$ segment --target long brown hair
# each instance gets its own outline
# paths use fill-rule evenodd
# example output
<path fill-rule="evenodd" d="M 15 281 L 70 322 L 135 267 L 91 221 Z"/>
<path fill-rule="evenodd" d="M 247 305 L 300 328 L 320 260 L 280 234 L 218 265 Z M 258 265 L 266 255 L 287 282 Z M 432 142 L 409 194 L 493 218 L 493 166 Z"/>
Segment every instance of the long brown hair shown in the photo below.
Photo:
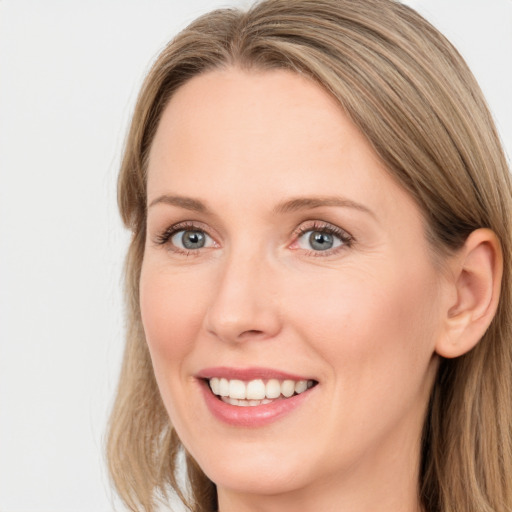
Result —
<path fill-rule="evenodd" d="M 430 245 L 439 253 L 460 248 L 471 231 L 484 226 L 495 231 L 503 247 L 504 271 L 500 304 L 492 324 L 476 348 L 460 358 L 442 360 L 432 394 L 423 434 L 422 470 L 418 487 L 423 506 L 430 512 L 511 512 L 512 508 L 512 332 L 511 242 L 512 190 L 509 171 L 494 124 L 475 79 L 454 47 L 415 11 L 393 0 L 266 0 L 245 12 L 233 9 L 217 10 L 196 20 L 166 47 L 152 67 L 139 96 L 127 140 L 119 178 L 118 199 L 123 221 L 133 234 L 126 261 L 127 341 L 118 390 L 110 421 L 107 447 L 110 473 L 119 493 L 131 510 L 153 511 L 159 496 L 165 499 L 173 488 L 194 512 L 216 510 L 216 487 L 186 453 L 189 489 L 183 492 L 178 484 L 177 469 L 181 447 L 160 398 L 142 328 L 139 304 L 139 282 L 146 230 L 146 169 L 149 149 L 163 111 L 174 92 L 190 78 L 212 69 L 231 66 L 257 70 L 288 69 L 310 78 L 332 94 L 363 133 L 396 180 L 411 194 L 424 214 Z"/>

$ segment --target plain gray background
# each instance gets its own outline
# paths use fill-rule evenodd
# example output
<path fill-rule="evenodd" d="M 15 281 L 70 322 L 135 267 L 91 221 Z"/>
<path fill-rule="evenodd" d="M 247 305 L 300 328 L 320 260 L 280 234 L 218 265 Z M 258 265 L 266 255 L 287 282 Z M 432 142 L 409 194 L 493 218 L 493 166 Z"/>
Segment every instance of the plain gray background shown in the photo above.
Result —
<path fill-rule="evenodd" d="M 125 133 L 140 82 L 155 56 L 172 35 L 198 15 L 215 7 L 230 5 L 248 6 L 250 1 L 186 0 L 0 0 L 0 512 L 111 512 L 114 508 L 103 457 L 104 429 L 118 373 L 123 343 L 123 331 L 120 278 L 123 257 L 128 237 L 121 227 L 116 208 L 116 176 Z M 509 156 L 512 152 L 512 0 L 408 0 L 408 4 L 418 9 L 450 38 L 466 58 L 486 94 Z"/>

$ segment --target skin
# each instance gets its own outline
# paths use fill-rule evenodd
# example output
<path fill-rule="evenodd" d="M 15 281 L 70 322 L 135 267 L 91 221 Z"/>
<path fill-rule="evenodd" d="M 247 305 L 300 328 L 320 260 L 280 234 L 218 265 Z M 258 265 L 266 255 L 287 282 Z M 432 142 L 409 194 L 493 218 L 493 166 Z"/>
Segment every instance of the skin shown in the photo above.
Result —
<path fill-rule="evenodd" d="M 436 347 L 446 339 L 446 312 L 454 299 L 453 282 L 435 263 L 425 237 L 421 212 L 409 195 L 395 183 L 366 140 L 331 97 L 316 84 L 288 71 L 248 72 L 231 67 L 197 76 L 180 88 L 165 109 L 151 149 L 148 171 L 148 231 L 140 285 L 140 299 L 143 323 L 158 385 L 167 411 L 185 447 L 218 488 L 220 512 L 275 511 L 413 512 L 421 509 L 417 495 L 420 438 L 425 411 L 438 363 Z M 268 367 L 315 379 L 319 383 L 297 409 L 264 427 L 235 427 L 217 420 L 207 408 L 196 375 L 204 368 L 216 366 L 243 368 Z M 332 251 L 314 251 L 297 228 L 310 229 L 333 225 L 352 237 Z M 171 226 L 185 222 L 208 235 L 206 247 L 185 252 L 178 235 L 162 244 L 162 234 Z M 294 211 L 276 211 L 277 205 L 298 198 L 325 197 L 343 197 L 345 205 L 305 205 Z M 200 212 L 192 202 L 177 204 L 157 200 L 166 194 L 198 200 L 207 208 Z"/>

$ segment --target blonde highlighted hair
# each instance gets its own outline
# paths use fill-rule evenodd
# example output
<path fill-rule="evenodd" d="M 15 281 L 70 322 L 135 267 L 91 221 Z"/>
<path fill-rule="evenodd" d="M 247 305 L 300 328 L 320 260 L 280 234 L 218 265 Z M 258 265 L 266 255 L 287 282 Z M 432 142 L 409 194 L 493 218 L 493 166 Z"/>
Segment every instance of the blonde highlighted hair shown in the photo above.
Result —
<path fill-rule="evenodd" d="M 110 420 L 107 451 L 111 476 L 118 491 L 130 510 L 154 511 L 159 497 L 166 498 L 173 488 L 194 512 L 216 511 L 216 487 L 186 454 L 189 489 L 184 492 L 178 484 L 177 469 L 181 446 L 164 409 L 154 376 L 141 322 L 139 302 L 139 281 L 146 231 L 146 172 L 148 153 L 163 111 L 174 92 L 191 78 L 209 70 L 231 66 L 260 70 L 287 69 L 311 78 L 332 95 L 367 138 L 393 177 L 411 194 L 424 214 L 430 246 L 440 255 L 460 248 L 470 233 L 481 226 L 494 230 L 503 246 L 504 268 L 500 305 L 491 326 L 475 349 L 460 358 L 441 361 L 424 425 L 421 470 L 418 492 L 427 512 L 512 512 L 512 330 L 511 243 L 512 191 L 510 175 L 496 129 L 478 85 L 460 55 L 441 34 L 413 10 L 393 0 L 265 0 L 245 12 L 234 9 L 217 10 L 193 22 L 164 49 L 147 76 L 136 104 L 119 177 L 118 200 L 123 221 L 133 234 L 126 261 L 127 340 L 118 390 Z"/>

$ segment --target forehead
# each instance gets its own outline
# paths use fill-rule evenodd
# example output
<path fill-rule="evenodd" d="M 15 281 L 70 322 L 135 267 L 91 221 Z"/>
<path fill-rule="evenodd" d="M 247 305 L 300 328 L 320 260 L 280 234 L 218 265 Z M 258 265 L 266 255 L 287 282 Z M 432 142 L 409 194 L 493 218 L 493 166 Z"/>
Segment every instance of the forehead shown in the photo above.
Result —
<path fill-rule="evenodd" d="M 243 197 L 246 208 L 256 200 L 272 202 L 279 196 L 349 194 L 354 201 L 367 202 L 383 210 L 396 204 L 394 195 L 408 196 L 394 182 L 364 136 L 344 113 L 338 102 L 315 82 L 289 71 L 279 70 L 256 72 L 230 68 L 208 72 L 194 78 L 178 89 L 164 111 L 150 153 L 148 173 L 148 200 L 162 193 L 176 193 L 204 198 L 208 201 L 235 201 L 237 197 Z"/>
<path fill-rule="evenodd" d="M 244 72 L 236 68 L 229 68 L 210 72 L 197 76 L 178 89 L 164 111 L 153 145 L 150 157 L 151 162 L 178 149 L 182 157 L 188 156 L 190 163 L 195 156 L 198 160 L 203 154 L 222 154 L 224 158 L 241 159 L 244 154 L 246 160 L 256 162 L 266 157 L 271 157 L 278 163 L 288 156 L 287 152 L 292 145 L 294 153 L 308 151 L 312 149 L 325 150 L 330 141 L 325 139 L 326 130 L 332 132 L 332 139 L 337 137 L 337 146 L 345 139 L 340 131 L 341 127 L 337 114 L 342 112 L 337 102 L 315 83 L 289 71 Z M 305 139 L 310 140 L 307 148 L 298 144 Z"/>

